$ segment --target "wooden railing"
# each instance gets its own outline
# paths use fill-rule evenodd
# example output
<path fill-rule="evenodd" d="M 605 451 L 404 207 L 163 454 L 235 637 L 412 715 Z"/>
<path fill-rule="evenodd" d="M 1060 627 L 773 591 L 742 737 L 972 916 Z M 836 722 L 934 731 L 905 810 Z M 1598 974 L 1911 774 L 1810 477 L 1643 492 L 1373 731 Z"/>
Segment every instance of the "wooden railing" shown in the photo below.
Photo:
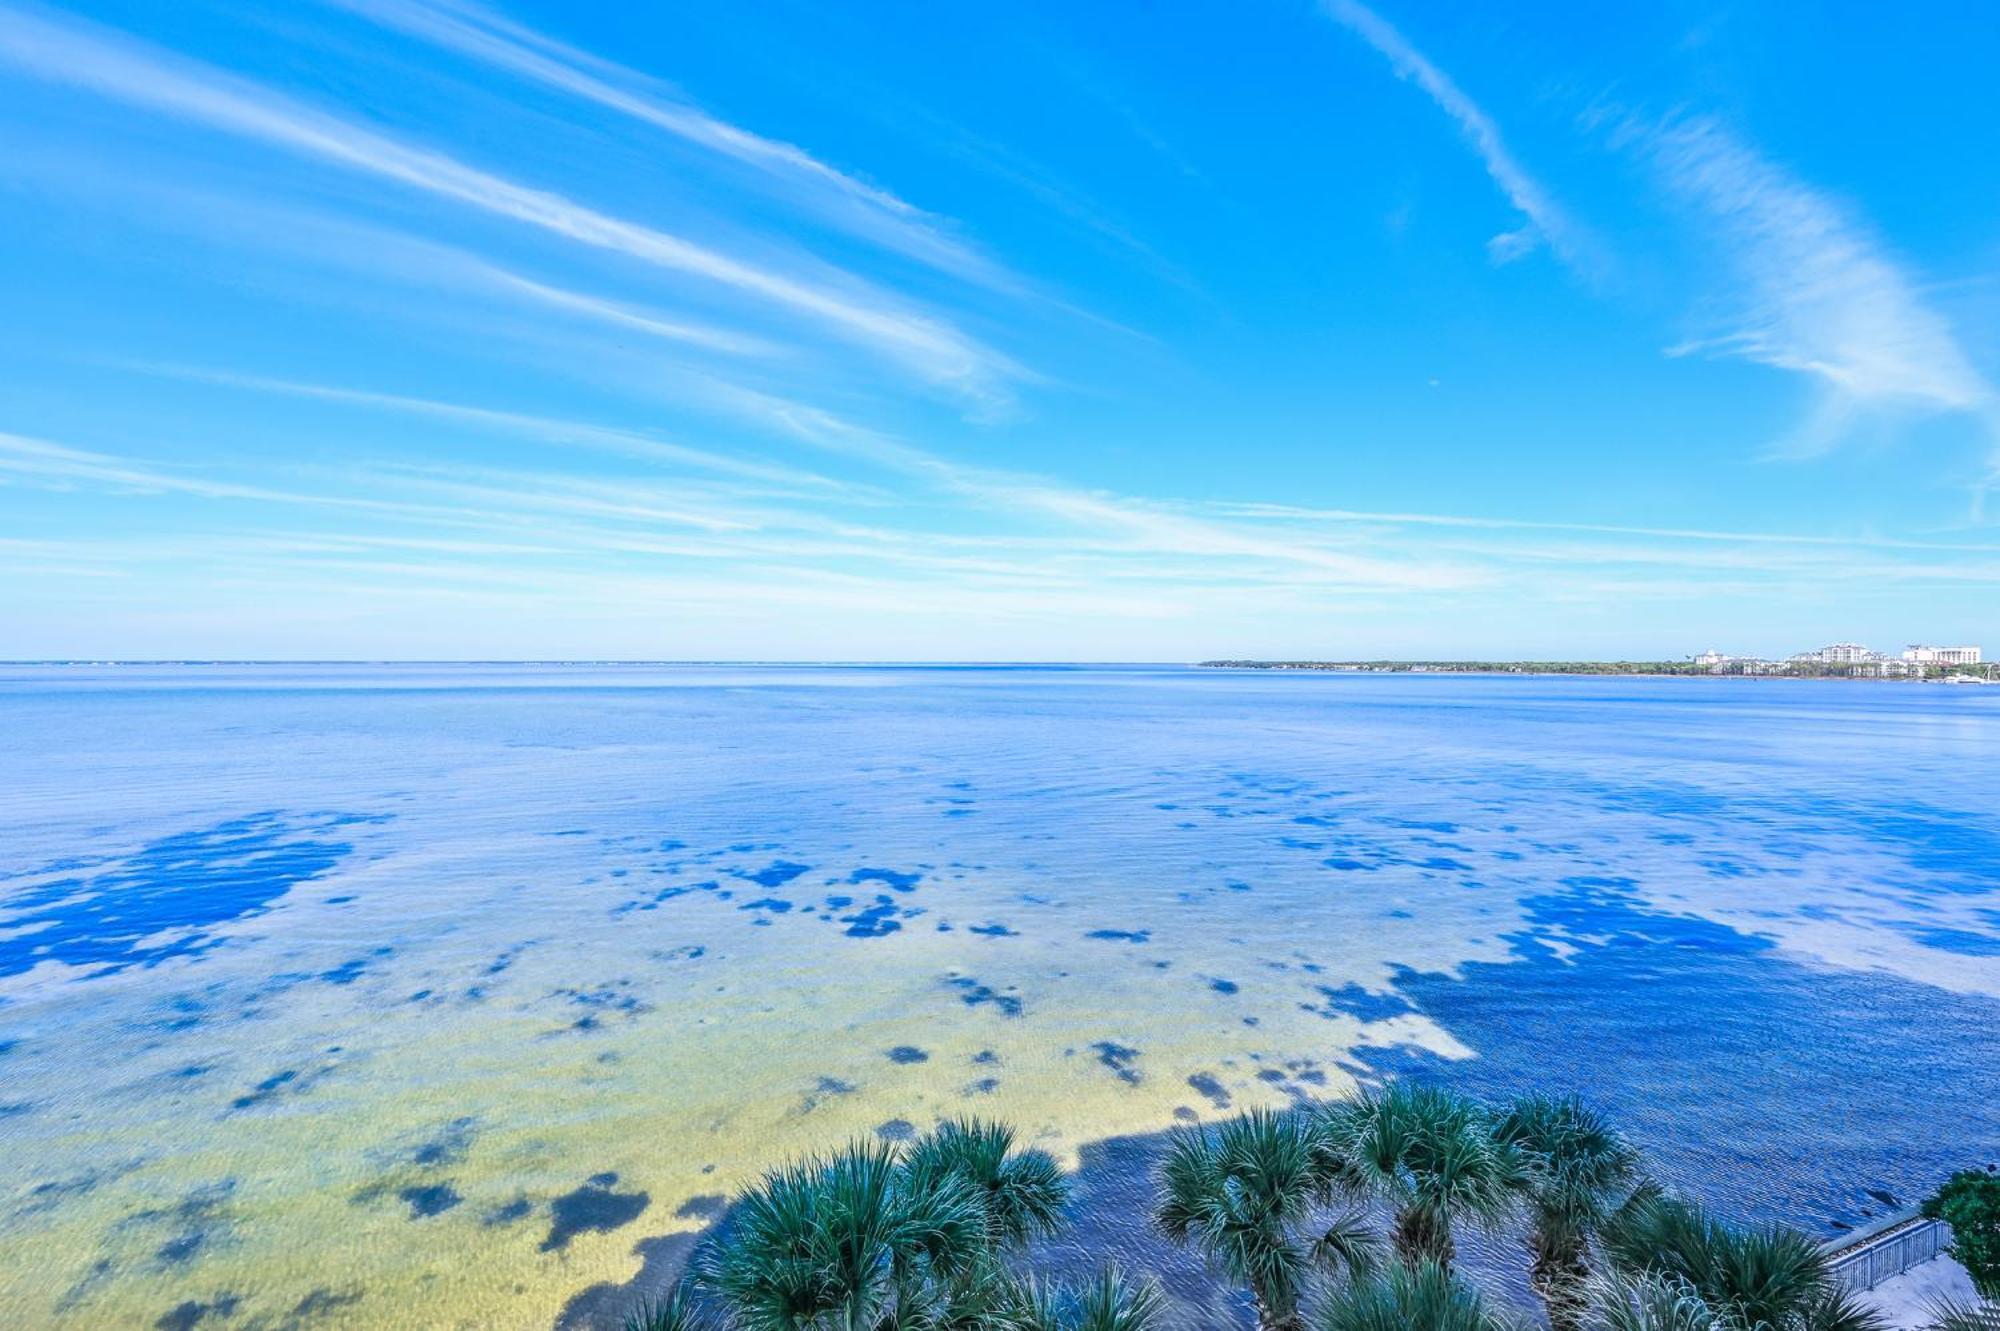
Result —
<path fill-rule="evenodd" d="M 1910 1210 L 1828 1244 L 1830 1263 L 1837 1278 L 1851 1291 L 1864 1291 L 1939 1255 L 1950 1241 L 1950 1229 L 1943 1221 L 1923 1218 L 1918 1211 Z"/>

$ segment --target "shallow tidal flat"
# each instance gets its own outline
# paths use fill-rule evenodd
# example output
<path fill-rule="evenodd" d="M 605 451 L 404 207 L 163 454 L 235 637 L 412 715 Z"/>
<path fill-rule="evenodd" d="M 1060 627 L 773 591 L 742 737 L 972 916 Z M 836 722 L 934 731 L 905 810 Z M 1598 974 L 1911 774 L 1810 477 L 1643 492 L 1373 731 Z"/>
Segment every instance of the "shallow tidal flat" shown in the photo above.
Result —
<path fill-rule="evenodd" d="M 499 667 L 8 668 L 0 677 L 10 790 L 0 828 L 0 1322 L 29 1325 L 549 1327 L 582 1290 L 634 1277 L 641 1243 L 709 1224 L 733 1192 L 785 1156 L 869 1133 L 895 1138 L 957 1112 L 999 1115 L 1072 1163 L 1093 1141 L 1437 1070 L 1480 1092 L 1571 1085 L 1601 1100 L 1675 1174 L 1745 1218 L 1782 1218 L 1829 1233 L 2000 1147 L 2000 978 L 2000 697 L 1778 681 L 1359 677 L 1189 671 Z"/>

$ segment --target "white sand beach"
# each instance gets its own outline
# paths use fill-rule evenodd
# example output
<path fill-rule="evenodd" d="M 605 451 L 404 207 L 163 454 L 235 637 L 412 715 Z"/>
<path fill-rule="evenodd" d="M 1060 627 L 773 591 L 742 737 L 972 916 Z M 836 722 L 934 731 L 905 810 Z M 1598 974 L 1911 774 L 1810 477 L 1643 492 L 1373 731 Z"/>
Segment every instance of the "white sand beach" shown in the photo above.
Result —
<path fill-rule="evenodd" d="M 1940 1255 L 1884 1282 L 1861 1296 L 1865 1303 L 1881 1312 L 1896 1331 L 1915 1331 L 1930 1324 L 1932 1308 L 1941 1300 L 1972 1301 L 1975 1296 L 1969 1277 L 1963 1267 L 1950 1257 Z"/>

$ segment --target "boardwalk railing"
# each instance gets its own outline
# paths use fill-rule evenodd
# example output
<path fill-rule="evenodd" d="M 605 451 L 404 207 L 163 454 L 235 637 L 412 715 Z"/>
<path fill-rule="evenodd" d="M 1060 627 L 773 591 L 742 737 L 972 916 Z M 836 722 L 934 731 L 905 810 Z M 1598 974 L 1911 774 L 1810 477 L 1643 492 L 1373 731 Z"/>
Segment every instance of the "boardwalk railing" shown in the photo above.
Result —
<path fill-rule="evenodd" d="M 1949 1242 L 1950 1230 L 1944 1221 L 1926 1219 L 1913 1209 L 1830 1245 L 1829 1260 L 1834 1274 L 1851 1292 L 1867 1291 L 1879 1284 L 1939 1255 Z"/>

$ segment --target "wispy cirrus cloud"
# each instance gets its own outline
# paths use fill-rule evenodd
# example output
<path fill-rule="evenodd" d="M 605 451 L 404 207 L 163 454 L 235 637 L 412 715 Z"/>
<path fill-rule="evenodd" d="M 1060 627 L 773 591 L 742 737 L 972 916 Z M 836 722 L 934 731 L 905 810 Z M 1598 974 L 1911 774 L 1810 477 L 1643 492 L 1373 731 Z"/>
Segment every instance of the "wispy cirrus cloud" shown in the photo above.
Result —
<path fill-rule="evenodd" d="M 1864 532 L 1836 534 L 1649 526 L 1389 511 L 1322 509 L 1272 503 L 1233 503 L 1207 506 L 1209 511 L 1224 515 L 1285 523 L 1333 523 L 1388 528 L 1408 526 L 1628 536 L 1680 541 L 1816 546 L 1838 549 L 1860 548 L 1910 551 L 2000 553 L 2000 544 L 1887 537 Z"/>
<path fill-rule="evenodd" d="M 832 282 L 810 280 L 739 258 L 669 232 L 602 212 L 549 190 L 527 186 L 317 110 L 226 72 L 153 49 L 125 36 L 75 20 L 60 20 L 0 7 L 0 60 L 46 80 L 75 86 L 461 203 L 588 246 L 720 285 L 805 318 L 916 373 L 926 381 L 989 410 L 1005 403 L 1021 367 L 942 320 L 922 313 L 851 276 L 831 269 Z"/>
<path fill-rule="evenodd" d="M 55 487 L 88 484 L 134 493 L 177 493 L 206 498 L 285 500 L 287 495 L 264 488 L 164 472 L 112 455 L 12 433 L 0 432 L 0 484 L 12 476 Z"/>
<path fill-rule="evenodd" d="M 244 483 L 201 475 L 182 475 L 124 457 L 0 433 L 0 482 L 10 473 L 57 489 L 84 485 L 129 495 L 179 493 L 202 498 L 365 513 L 492 533 L 550 537 L 550 516 L 618 525 L 624 542 L 663 526 L 721 537 L 733 543 L 770 530 L 818 531 L 839 538 L 848 557 L 895 545 L 924 550 L 952 541 L 912 527 L 878 529 L 861 526 L 824 510 L 824 500 L 775 507 L 693 489 L 486 468 L 415 466 L 347 469 L 331 489 Z M 1486 576 L 1465 564 L 1339 548 L 1345 543 L 1273 537 L 1252 527 L 1204 518 L 1134 497 L 1076 490 L 1041 478 L 959 465 L 906 445 L 884 462 L 926 482 L 943 498 L 986 514 L 1031 522 L 1032 531 L 1003 528 L 971 544 L 997 550 L 1032 549 L 1041 561 L 1064 561 L 1112 577 L 1118 560 L 1139 560 L 1139 580 L 1156 580 L 1165 572 L 1182 581 L 1270 580 L 1327 588 L 1438 590 L 1478 585 Z M 525 422 L 503 414 L 362 394 L 373 405 L 447 413 L 487 427 L 517 433 Z M 711 549 L 709 555 L 756 556 L 758 549 L 740 544 L 733 550 Z M 1185 562 L 1163 571 L 1160 560 Z M 972 572 L 960 562 L 954 574 Z"/>
<path fill-rule="evenodd" d="M 1358 35 L 1390 62 L 1398 77 L 1415 84 L 1456 123 L 1481 160 L 1491 178 L 1525 220 L 1522 226 L 1495 236 L 1488 243 L 1489 254 L 1502 263 L 1518 258 L 1544 243 L 1563 261 L 1590 274 L 1598 266 L 1589 238 L 1542 185 L 1524 169 L 1508 147 L 1495 121 L 1446 73 L 1426 57 L 1400 31 L 1359 0 L 1322 0 L 1322 9 L 1330 17 Z"/>
<path fill-rule="evenodd" d="M 828 492 L 852 489 L 848 484 L 808 471 L 664 440 L 648 432 L 576 420 L 370 390 L 177 365 L 121 362 L 122 367 L 184 380 L 349 405 L 450 422 L 487 431 L 548 442 L 586 446 L 632 457 L 678 464 L 764 483 Z"/>
<path fill-rule="evenodd" d="M 84 161 L 68 153 L 21 151 L 9 144 L 3 162 L 15 181 L 26 180 L 101 204 L 112 204 L 143 225 L 226 245 L 233 256 L 253 251 L 283 255 L 310 268 L 333 267 L 352 274 L 461 295 L 502 298 L 668 344 L 744 358 L 772 359 L 792 350 L 763 337 L 652 304 L 612 298 L 528 274 L 486 256 L 380 224 L 232 190 L 200 185 L 130 162 Z M 427 301 L 417 307 L 432 313 L 437 302 Z"/>
<path fill-rule="evenodd" d="M 1673 354 L 1709 353 L 1746 359 L 1811 376 L 1821 389 L 1819 406 L 1782 451 L 1805 455 L 1830 449 L 1860 416 L 1884 412 L 1968 413 L 1978 418 L 1994 444 L 1994 483 L 2000 483 L 2000 394 L 1967 357 L 1945 317 L 1926 303 L 1919 283 L 1843 202 L 1792 175 L 1713 118 L 1685 118 L 1652 125 L 1627 118 L 1613 137 L 1648 160 L 1672 194 L 1692 209 L 1735 277 L 1734 308 L 1725 328 L 1671 349 Z M 1588 276 L 1600 268 L 1590 238 L 1513 156 L 1492 118 L 1390 23 L 1359 0 L 1322 0 L 1323 11 L 1367 41 L 1456 122 L 1496 182 L 1527 222 L 1489 243 L 1495 258 L 1504 261 L 1543 243 Z"/>
<path fill-rule="evenodd" d="M 798 203 L 813 219 L 961 278 L 1002 290 L 1018 290 L 1020 281 L 950 231 L 945 221 L 880 187 L 832 165 L 795 144 L 765 136 L 723 120 L 646 75 L 561 42 L 484 7 L 459 0 L 329 0 L 336 5 L 470 59 L 603 107 L 747 166 Z"/>
<path fill-rule="evenodd" d="M 143 500 L 167 494 L 240 504 L 248 512 L 257 504 L 428 523 L 449 527 L 533 533 L 543 528 L 549 515 L 712 533 L 742 533 L 782 524 L 779 510 L 744 503 L 744 494 L 679 483 L 664 486 L 627 478 L 604 482 L 547 471 L 523 472 L 494 468 L 403 465 L 379 468 L 349 467 L 317 488 L 307 484 L 274 485 L 220 478 L 213 467 L 183 469 L 18 434 L 0 432 L 0 485 L 14 481 L 52 490 L 89 489 Z M 806 518 L 808 525 L 825 525 L 822 519 Z"/>
<path fill-rule="evenodd" d="M 1126 631 L 1151 621 L 1197 642 L 1246 615 L 1310 624 L 1340 635 L 1347 615 L 1379 610 L 1436 617 L 1484 613 L 1494 597 L 1530 595 L 1597 607 L 1730 595 L 1766 599 L 1813 592 L 1835 576 L 1851 594 L 1900 595 L 1907 589 L 2000 587 L 2000 559 L 1937 558 L 1933 548 L 1880 542 L 1863 561 L 1815 536 L 1646 528 L 1446 515 L 1182 503 L 1077 489 L 1033 477 L 965 467 L 912 450 L 907 464 L 928 479 L 930 494 L 855 522 L 830 498 L 518 467 L 358 459 L 334 469 L 247 454 L 191 468 L 0 434 L 0 476 L 52 490 L 91 490 L 121 505 L 161 504 L 169 494 L 218 501 L 199 521 L 162 536 L 79 539 L 62 527 L 39 539 L 0 538 L 0 568 L 78 604 L 129 605 L 131 592 L 105 592 L 114 581 L 198 579 L 201 585 L 381 623 L 393 603 L 427 608 L 399 631 L 427 633 L 473 607 L 490 605 L 545 631 L 550 622 L 648 626 L 670 611 L 717 632 L 735 619 L 766 624 L 777 607 L 820 615 L 884 615 L 883 630 L 920 623 L 926 632 L 988 633 L 997 619 L 1035 624 L 1055 615 Z M 978 525 L 961 522 L 946 503 L 982 512 Z M 200 613 L 169 597 L 167 615 Z M 515 421 L 466 421 L 511 433 Z"/>
<path fill-rule="evenodd" d="M 1443 608 L 1496 590 L 1538 588 L 1578 603 L 1711 594 L 1719 576 L 1748 596 L 1821 586 L 1832 573 L 1870 588 L 2000 585 L 2000 560 L 1934 558 L 1934 550 L 1995 553 L 1993 546 L 1881 542 L 1860 566 L 1828 540 L 1810 535 L 1660 530 L 1437 515 L 1283 510 L 1248 528 L 1201 513 L 1240 515 L 1234 507 L 1193 508 L 1016 483 L 1017 511 L 1067 518 L 1070 531 L 992 530 L 982 534 L 860 525 L 815 507 L 742 504 L 740 496 L 543 471 L 456 465 L 392 465 L 318 474 L 318 480 L 359 494 L 167 474 L 143 462 L 0 434 L 0 483 L 11 470 L 56 488 L 91 487 L 138 502 L 167 491 L 221 500 L 252 525 L 232 531 L 218 522 L 163 540 L 0 539 L 0 567 L 93 575 L 172 563 L 295 590 L 321 575 L 359 595 L 375 576 L 396 579 L 396 594 L 451 599 L 470 584 L 518 590 L 544 584 L 627 615 L 655 612 L 719 572 L 755 604 L 915 606 L 946 617 L 1090 601 L 1115 619 L 1239 613 L 1251 602 L 1274 614 L 1326 613 L 1358 596 L 1389 593 Z M 1383 527 L 1453 528 L 1436 536 L 1382 530 L 1330 536 L 1327 516 Z M 1465 536 L 1465 529 L 1535 531 L 1525 542 Z M 1544 540 L 1566 530 L 1648 539 Z M 992 480 L 966 489 L 966 498 L 1001 499 Z M 346 518 L 366 513 L 391 524 L 358 530 Z M 324 510 L 332 527 L 279 515 Z M 1570 570 L 1558 585 L 1547 582 L 1548 567 Z"/>
<path fill-rule="evenodd" d="M 539 281 L 489 264 L 480 264 L 477 269 L 503 290 L 616 327 L 673 342 L 681 342 L 708 349 L 747 355 L 767 355 L 774 349 L 761 339 L 662 316 L 658 313 Z"/>
<path fill-rule="evenodd" d="M 1925 301 L 1920 282 L 1846 205 L 1766 158 L 1716 119 L 1685 119 L 1658 125 L 1625 124 L 1617 140 L 1642 153 L 1674 196 L 1692 209 L 1736 280 L 1725 328 L 1674 349 L 1736 357 L 1808 375 L 1821 388 L 1821 407 L 1791 443 L 1792 452 L 1816 452 L 1831 447 L 1854 418 L 1872 412 L 1972 413 L 2000 440 L 2000 396 L 1964 353 L 1947 319 Z"/>

